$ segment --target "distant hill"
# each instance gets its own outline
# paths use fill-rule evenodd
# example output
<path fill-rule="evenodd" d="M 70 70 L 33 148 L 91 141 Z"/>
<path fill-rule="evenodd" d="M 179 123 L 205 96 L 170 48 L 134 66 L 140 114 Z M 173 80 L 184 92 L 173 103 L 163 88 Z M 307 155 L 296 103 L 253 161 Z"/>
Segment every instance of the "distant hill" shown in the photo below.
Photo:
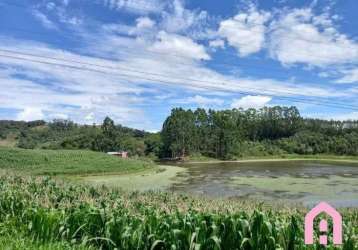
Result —
<path fill-rule="evenodd" d="M 0 146 L 17 147 L 27 149 L 81 149 L 105 152 L 110 151 L 124 150 L 129 152 L 132 156 L 136 155 L 141 156 L 151 153 L 146 150 L 146 140 L 151 138 L 153 134 L 140 130 L 130 128 L 115 124 L 110 118 L 106 118 L 106 124 L 98 125 L 80 125 L 68 120 L 55 120 L 51 122 L 46 122 L 41 120 L 28 122 L 20 121 L 14 121 L 4 120 L 0 121 Z"/>

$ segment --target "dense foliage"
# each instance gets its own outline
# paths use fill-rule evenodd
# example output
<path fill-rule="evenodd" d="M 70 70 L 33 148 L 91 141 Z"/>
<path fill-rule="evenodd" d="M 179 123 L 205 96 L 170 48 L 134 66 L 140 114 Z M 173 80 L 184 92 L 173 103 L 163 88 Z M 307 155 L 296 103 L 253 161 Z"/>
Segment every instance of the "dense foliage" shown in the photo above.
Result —
<path fill-rule="evenodd" d="M 101 126 L 93 125 L 79 125 L 67 120 L 55 120 L 49 123 L 42 121 L 27 122 L 0 121 L 0 140 L 14 133 L 18 140 L 17 147 L 32 149 L 36 148 L 47 149 L 84 149 L 104 152 L 109 151 L 126 150 L 132 155 L 165 158 L 180 158 L 193 155 L 223 159 L 233 159 L 248 156 L 258 156 L 292 154 L 313 154 L 358 155 L 358 121 L 332 121 L 302 118 L 296 107 L 266 107 L 259 110 L 254 109 L 213 110 L 197 109 L 193 111 L 180 108 L 173 109 L 169 117 L 165 120 L 161 133 L 150 133 L 117 125 L 107 116 Z"/>
<path fill-rule="evenodd" d="M 198 154 L 216 158 L 227 159 L 245 156 L 254 156 L 288 154 L 327 154 L 350 155 L 358 155 L 358 121 L 331 121 L 312 119 L 305 119 L 301 117 L 299 111 L 294 107 L 278 107 L 266 107 L 259 110 L 251 109 L 245 110 L 237 109 L 220 111 L 199 109 L 194 110 L 173 109 L 171 114 L 164 123 L 162 133 L 164 155 L 168 157 L 183 157 L 187 155 Z"/>
<path fill-rule="evenodd" d="M 71 249 L 90 249 L 136 249 L 140 250 L 151 249 L 194 249 L 198 250 L 223 249 L 267 250 L 276 249 L 323 249 L 318 244 L 312 247 L 304 246 L 303 237 L 303 218 L 306 211 L 302 209 L 276 208 L 265 207 L 256 204 L 244 203 L 237 201 L 220 201 L 204 200 L 164 193 L 129 194 L 103 187 L 98 188 L 58 183 L 46 177 L 37 178 L 9 177 L 0 177 L 0 242 L 5 248 L 19 243 L 20 238 L 32 246 L 46 246 L 41 249 Z M 341 211 L 344 221 L 344 246 L 335 248 L 331 245 L 324 249 L 339 249 L 352 250 L 358 248 L 357 237 L 358 214 L 356 209 L 346 209 Z"/>
<path fill-rule="evenodd" d="M 107 117 L 101 126 L 91 125 L 79 125 L 67 120 L 57 120 L 47 123 L 43 121 L 26 122 L 6 121 L 0 121 L 0 140 L 5 138 L 12 134 L 15 135 L 18 140 L 17 146 L 21 148 L 30 149 L 82 149 L 105 152 L 112 151 L 126 150 L 132 155 L 144 156 L 146 153 L 145 141 L 150 139 L 153 135 L 139 130 L 127 128 L 120 125 L 114 125 L 114 121 Z"/>

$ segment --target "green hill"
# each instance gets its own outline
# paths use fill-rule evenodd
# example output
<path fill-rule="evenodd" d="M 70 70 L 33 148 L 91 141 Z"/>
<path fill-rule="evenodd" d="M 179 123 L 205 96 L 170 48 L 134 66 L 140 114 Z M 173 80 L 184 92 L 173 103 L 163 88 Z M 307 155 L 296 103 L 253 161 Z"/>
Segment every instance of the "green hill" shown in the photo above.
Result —
<path fill-rule="evenodd" d="M 139 171 L 155 167 L 154 163 L 144 161 L 129 159 L 122 159 L 102 153 L 90 151 L 72 150 L 35 150 L 1 147 L 0 148 L 0 169 L 25 172 L 33 174 L 45 174 L 49 175 L 64 174 L 85 174 L 109 172 L 124 173 Z"/>

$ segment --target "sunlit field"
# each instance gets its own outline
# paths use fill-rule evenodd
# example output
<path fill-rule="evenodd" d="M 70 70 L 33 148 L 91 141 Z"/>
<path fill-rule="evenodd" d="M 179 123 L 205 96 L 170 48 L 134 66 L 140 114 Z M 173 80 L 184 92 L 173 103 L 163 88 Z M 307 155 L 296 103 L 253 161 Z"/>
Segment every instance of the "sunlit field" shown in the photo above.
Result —
<path fill-rule="evenodd" d="M 58 175 L 81 174 L 104 173 L 128 173 L 148 170 L 149 169 L 155 169 L 156 165 L 149 161 L 144 161 L 132 159 L 123 159 L 97 152 L 81 150 L 32 150 L 13 148 L 0 147 L 0 169 L 11 169 L 9 170 L 35 175 Z"/>

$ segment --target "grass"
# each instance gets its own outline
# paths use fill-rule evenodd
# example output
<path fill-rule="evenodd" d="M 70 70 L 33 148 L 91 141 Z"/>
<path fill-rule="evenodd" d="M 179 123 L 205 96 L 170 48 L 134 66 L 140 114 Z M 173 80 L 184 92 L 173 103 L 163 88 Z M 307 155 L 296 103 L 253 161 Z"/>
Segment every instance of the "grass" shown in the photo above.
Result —
<path fill-rule="evenodd" d="M 0 177 L 0 245 L 7 246 L 5 238 L 18 245 L 25 238 L 25 245 L 34 246 L 33 249 L 76 249 L 136 249 L 140 250 L 169 249 L 200 249 L 204 250 L 219 249 L 227 250 L 234 249 L 250 250 L 297 249 L 322 249 L 318 244 L 311 247 L 305 246 L 303 240 L 303 218 L 307 211 L 303 208 L 276 207 L 250 202 L 244 202 L 232 200 L 208 200 L 161 192 L 137 193 L 127 193 L 104 187 L 91 187 L 61 183 L 46 177 L 33 178 L 17 176 Z M 340 247 L 329 246 L 324 249 L 341 249 L 350 250 L 357 249 L 358 213 L 357 209 L 342 209 L 344 224 L 344 245 Z M 36 248 L 36 246 L 45 246 L 42 248 Z"/>
<path fill-rule="evenodd" d="M 90 151 L 72 150 L 31 150 L 14 148 L 0 147 L 0 169 L 7 170 L 24 172 L 29 174 L 40 175 L 80 174 L 107 173 L 131 173 L 151 169 L 157 167 L 154 163 L 147 161 L 128 159 L 123 159 L 102 153 Z"/>

